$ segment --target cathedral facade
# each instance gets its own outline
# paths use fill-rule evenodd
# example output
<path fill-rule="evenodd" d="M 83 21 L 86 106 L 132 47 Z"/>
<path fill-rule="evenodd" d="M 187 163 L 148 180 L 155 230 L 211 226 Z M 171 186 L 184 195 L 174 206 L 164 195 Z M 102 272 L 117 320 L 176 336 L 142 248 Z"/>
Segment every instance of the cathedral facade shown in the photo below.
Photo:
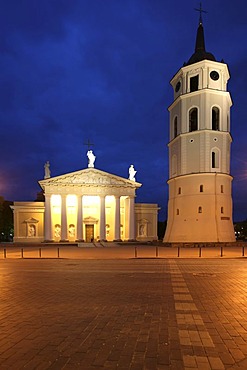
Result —
<path fill-rule="evenodd" d="M 157 240 L 157 220 L 158 208 L 157 204 L 135 204 L 136 191 L 141 185 L 134 178 L 130 171 L 130 180 L 95 169 L 93 163 L 89 161 L 89 165 L 86 169 L 50 178 L 49 168 L 45 167 L 45 178 L 39 182 L 45 197 L 45 202 L 14 202 L 12 208 L 14 212 L 14 242 L 72 242 L 113 241 L 150 241 Z"/>

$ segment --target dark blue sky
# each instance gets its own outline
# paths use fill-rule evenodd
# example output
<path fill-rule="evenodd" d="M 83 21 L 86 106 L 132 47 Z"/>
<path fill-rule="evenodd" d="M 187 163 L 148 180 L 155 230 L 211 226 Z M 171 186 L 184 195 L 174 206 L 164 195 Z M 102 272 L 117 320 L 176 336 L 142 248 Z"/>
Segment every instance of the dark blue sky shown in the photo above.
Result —
<path fill-rule="evenodd" d="M 0 150 L 0 194 L 9 200 L 33 200 L 40 189 L 36 182 L 44 177 L 44 162 L 50 160 L 52 176 L 87 168 L 86 148 L 83 144 L 89 139 L 94 143 L 93 149 L 96 156 L 95 168 L 128 178 L 128 166 L 133 163 L 137 171 L 136 179 L 144 185 L 137 192 L 137 202 L 147 202 L 158 203 L 161 208 L 160 220 L 166 218 L 168 191 L 166 183 L 168 176 L 168 131 L 169 119 L 167 109 L 173 98 L 173 92 L 169 82 L 172 77 L 183 64 L 193 54 L 199 15 L 194 9 L 199 7 L 199 1 L 129 0 L 1 0 L 0 23 L 0 65 L 1 69 L 0 100 L 1 143 Z M 234 220 L 247 219 L 247 164 L 246 160 L 247 118 L 246 108 L 247 100 L 247 44 L 246 1 L 218 0 L 209 0 L 202 3 L 208 13 L 203 16 L 206 46 L 207 51 L 212 52 L 219 62 L 222 58 L 229 66 L 231 77 L 229 88 L 234 104 L 232 109 L 231 130 L 233 138 L 231 171 L 233 179 Z"/>

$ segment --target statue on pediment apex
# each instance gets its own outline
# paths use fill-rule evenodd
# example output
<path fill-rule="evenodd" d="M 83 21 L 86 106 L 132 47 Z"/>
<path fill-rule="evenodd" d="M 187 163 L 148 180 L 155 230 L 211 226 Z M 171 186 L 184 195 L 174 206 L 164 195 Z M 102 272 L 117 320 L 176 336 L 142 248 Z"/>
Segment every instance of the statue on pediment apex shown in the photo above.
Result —
<path fill-rule="evenodd" d="M 92 150 L 88 150 L 87 154 L 88 160 L 88 166 L 89 168 L 93 168 L 94 167 L 94 163 L 96 158 L 96 156 L 94 155 Z"/>
<path fill-rule="evenodd" d="M 50 165 L 49 161 L 47 161 L 44 166 L 45 172 L 44 179 L 47 179 L 51 177 Z"/>

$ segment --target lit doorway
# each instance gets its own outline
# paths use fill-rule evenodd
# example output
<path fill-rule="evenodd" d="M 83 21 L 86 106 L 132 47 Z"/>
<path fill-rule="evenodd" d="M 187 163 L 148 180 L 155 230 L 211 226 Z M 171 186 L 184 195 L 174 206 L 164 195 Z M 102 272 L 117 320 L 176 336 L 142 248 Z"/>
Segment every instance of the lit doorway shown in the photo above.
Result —
<path fill-rule="evenodd" d="M 94 239 L 94 225 L 86 225 L 88 224 L 85 225 L 86 231 L 86 242 L 92 242 Z"/>

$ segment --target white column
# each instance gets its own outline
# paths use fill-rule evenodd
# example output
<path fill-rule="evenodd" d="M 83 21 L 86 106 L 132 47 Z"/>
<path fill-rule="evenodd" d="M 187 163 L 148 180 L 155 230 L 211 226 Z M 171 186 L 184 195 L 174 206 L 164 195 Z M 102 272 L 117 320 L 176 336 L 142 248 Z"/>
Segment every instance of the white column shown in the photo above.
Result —
<path fill-rule="evenodd" d="M 100 240 L 104 240 L 106 239 L 106 235 L 105 224 L 106 224 L 105 217 L 105 196 L 100 196 L 100 225 L 99 236 Z"/>
<path fill-rule="evenodd" d="M 115 216 L 114 233 L 114 240 L 120 240 L 120 196 L 115 196 Z"/>
<path fill-rule="evenodd" d="M 134 201 L 134 197 L 129 197 L 129 207 L 128 211 L 129 211 L 128 217 L 129 225 L 129 240 L 134 240 L 136 239 L 135 230 L 135 218 Z"/>
<path fill-rule="evenodd" d="M 52 234 L 51 229 L 52 225 L 51 210 L 51 195 L 49 194 L 45 194 L 45 221 L 44 219 L 45 226 L 44 224 L 45 232 L 45 241 L 51 241 L 52 239 Z"/>
<path fill-rule="evenodd" d="M 66 200 L 66 196 L 67 195 L 63 194 L 61 196 L 61 241 L 68 241 L 67 236 L 67 209 Z"/>
<path fill-rule="evenodd" d="M 83 228 L 82 224 L 83 220 L 83 203 L 82 205 L 83 200 L 83 196 L 78 196 L 77 199 L 78 204 L 77 211 L 77 239 L 78 241 L 83 240 Z"/>

